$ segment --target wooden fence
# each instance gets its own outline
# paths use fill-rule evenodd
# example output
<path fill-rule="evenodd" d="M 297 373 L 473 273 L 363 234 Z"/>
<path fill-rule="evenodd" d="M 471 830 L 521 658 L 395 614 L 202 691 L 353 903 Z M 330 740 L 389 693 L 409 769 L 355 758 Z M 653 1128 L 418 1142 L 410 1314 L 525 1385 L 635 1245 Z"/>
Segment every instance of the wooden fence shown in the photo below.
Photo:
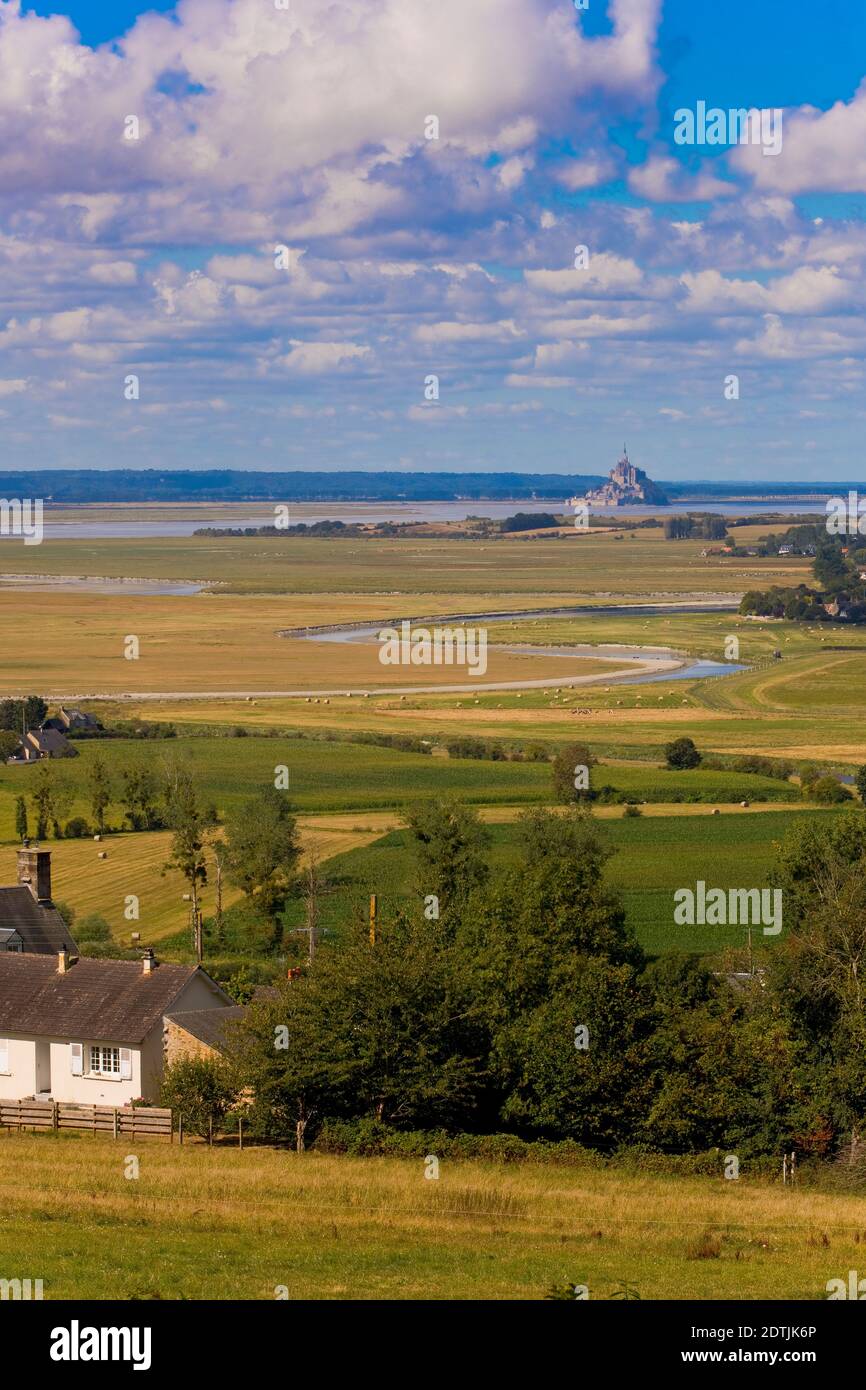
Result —
<path fill-rule="evenodd" d="M 172 1109 L 145 1107 L 117 1107 L 30 1100 L 0 1100 L 0 1126 L 17 1128 L 58 1129 L 83 1129 L 112 1135 L 116 1138 L 122 1136 L 151 1136 L 172 1138 Z"/>

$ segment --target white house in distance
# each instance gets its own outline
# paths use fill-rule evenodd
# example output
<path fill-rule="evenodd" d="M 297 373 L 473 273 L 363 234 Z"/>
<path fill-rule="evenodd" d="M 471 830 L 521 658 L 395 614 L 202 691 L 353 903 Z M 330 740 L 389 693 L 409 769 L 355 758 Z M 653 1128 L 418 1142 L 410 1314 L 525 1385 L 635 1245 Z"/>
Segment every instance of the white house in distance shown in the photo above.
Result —
<path fill-rule="evenodd" d="M 59 1102 L 123 1106 L 137 1099 L 157 1101 L 164 1067 L 164 1016 L 169 1013 L 233 1007 L 234 1002 L 200 967 L 158 962 L 149 951 L 141 961 L 77 958 L 63 948 L 55 955 L 0 951 L 0 1099 L 52 1099 Z"/>

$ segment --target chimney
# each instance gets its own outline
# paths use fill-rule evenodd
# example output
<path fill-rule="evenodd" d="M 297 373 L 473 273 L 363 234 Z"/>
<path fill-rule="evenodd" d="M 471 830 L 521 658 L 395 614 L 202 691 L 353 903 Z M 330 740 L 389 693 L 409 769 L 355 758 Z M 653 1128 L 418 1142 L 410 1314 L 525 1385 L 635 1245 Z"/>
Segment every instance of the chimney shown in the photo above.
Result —
<path fill-rule="evenodd" d="M 152 948 L 147 948 L 144 953 L 142 962 L 143 966 L 143 974 L 151 974 L 157 967 L 159 963 L 155 956 L 154 952 Z"/>
<path fill-rule="evenodd" d="M 32 895 L 39 903 L 51 904 L 51 851 L 28 847 L 18 849 L 17 862 L 19 885 L 28 887 Z"/>
<path fill-rule="evenodd" d="M 69 953 L 65 948 L 61 948 L 58 953 L 58 974 L 65 975 L 71 967 L 73 963 Z"/>

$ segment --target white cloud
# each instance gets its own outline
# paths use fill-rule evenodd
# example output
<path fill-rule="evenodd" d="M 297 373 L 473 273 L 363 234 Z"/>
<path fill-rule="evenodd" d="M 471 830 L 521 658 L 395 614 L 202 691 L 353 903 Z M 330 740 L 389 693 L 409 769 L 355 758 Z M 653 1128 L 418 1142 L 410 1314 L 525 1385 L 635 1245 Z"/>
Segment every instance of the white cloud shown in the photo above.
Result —
<path fill-rule="evenodd" d="M 305 342 L 291 339 L 291 350 L 286 354 L 276 358 L 276 364 L 290 371 L 311 375 L 330 372 L 343 367 L 354 361 L 368 358 L 371 354 L 371 349 L 367 346 L 349 342 Z"/>
<path fill-rule="evenodd" d="M 751 175 L 757 187 L 792 194 L 816 191 L 866 192 L 866 80 L 849 102 L 837 101 L 826 112 L 812 106 L 785 109 L 783 116 L 781 153 L 771 157 L 763 156 L 760 146 L 738 146 L 729 156 L 731 166 L 738 171 Z"/>
<path fill-rule="evenodd" d="M 652 155 L 645 163 L 630 170 L 626 181 L 631 191 L 652 201 L 667 202 L 707 201 L 737 193 L 737 186 L 733 183 L 722 180 L 705 170 L 693 175 L 684 171 L 681 164 L 674 158 L 660 155 Z"/>

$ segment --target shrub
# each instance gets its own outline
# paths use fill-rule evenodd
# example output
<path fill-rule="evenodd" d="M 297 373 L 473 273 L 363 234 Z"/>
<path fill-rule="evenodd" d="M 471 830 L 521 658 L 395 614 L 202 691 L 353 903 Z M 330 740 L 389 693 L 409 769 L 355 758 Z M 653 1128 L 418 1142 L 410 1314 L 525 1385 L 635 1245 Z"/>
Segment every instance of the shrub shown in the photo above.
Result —
<path fill-rule="evenodd" d="M 82 919 L 76 928 L 75 937 L 81 943 L 110 942 L 112 938 L 111 928 L 106 919 L 99 914 L 93 913 Z"/>
<path fill-rule="evenodd" d="M 804 790 L 810 797 L 822 805 L 839 804 L 851 799 L 851 792 L 833 776 L 828 775 L 819 778 Z"/>
<path fill-rule="evenodd" d="M 668 768 L 682 770 L 691 769 L 700 765 L 702 759 L 692 739 L 688 737 L 680 737 L 665 746 L 664 751 Z"/>
<path fill-rule="evenodd" d="M 88 822 L 82 817 L 72 817 L 66 824 L 64 833 L 66 838 L 82 838 L 89 837 L 93 832 Z"/>
<path fill-rule="evenodd" d="M 161 1089 L 161 1103 L 182 1115 L 185 1128 L 203 1137 L 209 1137 L 211 1124 L 215 1130 L 237 1097 L 221 1062 L 206 1058 L 182 1058 L 166 1070 Z"/>

